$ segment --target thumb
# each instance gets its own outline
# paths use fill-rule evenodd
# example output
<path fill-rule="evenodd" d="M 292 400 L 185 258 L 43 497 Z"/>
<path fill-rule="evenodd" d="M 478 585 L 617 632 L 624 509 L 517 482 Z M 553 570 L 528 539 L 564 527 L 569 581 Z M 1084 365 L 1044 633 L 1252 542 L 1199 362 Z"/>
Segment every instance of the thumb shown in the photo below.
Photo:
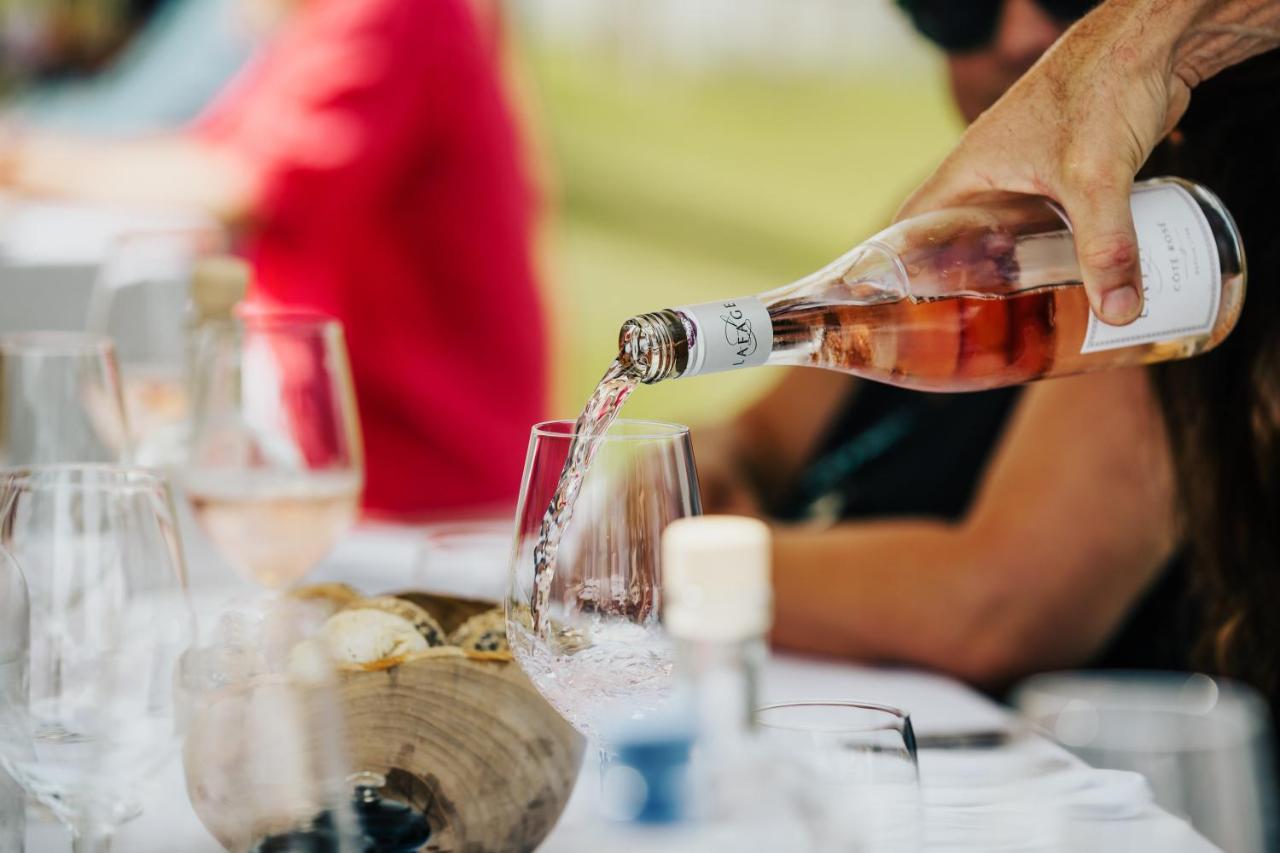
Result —
<path fill-rule="evenodd" d="M 1101 320 L 1113 325 L 1126 325 L 1139 316 L 1143 302 L 1137 240 L 1130 207 L 1132 176 L 1121 175 L 1110 180 L 1084 181 L 1060 194 L 1059 199 L 1071 224 L 1083 282 L 1093 311 Z"/>

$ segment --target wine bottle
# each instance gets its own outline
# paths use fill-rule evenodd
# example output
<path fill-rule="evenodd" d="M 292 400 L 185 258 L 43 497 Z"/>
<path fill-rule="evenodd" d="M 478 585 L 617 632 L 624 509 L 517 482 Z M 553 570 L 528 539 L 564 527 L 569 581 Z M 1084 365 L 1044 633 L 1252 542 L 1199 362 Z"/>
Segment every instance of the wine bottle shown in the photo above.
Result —
<path fill-rule="evenodd" d="M 762 295 L 663 310 L 633 317 L 621 327 L 619 360 L 643 383 L 766 364 L 817 366 L 924 391 L 973 391 L 1087 371 L 1189 357 L 1218 346 L 1236 324 L 1245 294 L 1245 260 L 1238 230 L 1222 203 L 1206 188 L 1178 178 L 1158 178 L 1136 184 L 1130 201 L 1138 237 L 1144 304 L 1142 315 L 1126 327 L 1105 324 L 1092 315 L 1081 280 L 1070 223 L 1059 206 L 1045 197 L 1021 196 L 935 211 L 901 221 L 864 242 L 814 274 Z"/>

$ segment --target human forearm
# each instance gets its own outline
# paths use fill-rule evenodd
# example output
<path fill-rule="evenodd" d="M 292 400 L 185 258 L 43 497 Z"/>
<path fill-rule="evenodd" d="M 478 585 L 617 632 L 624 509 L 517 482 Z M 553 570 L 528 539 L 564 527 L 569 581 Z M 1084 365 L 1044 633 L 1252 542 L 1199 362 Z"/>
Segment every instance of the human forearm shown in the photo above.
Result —
<path fill-rule="evenodd" d="M 1036 668 L 1079 664 L 1099 650 L 1140 595 L 1153 582 L 1175 546 L 1172 473 L 1162 424 L 1142 370 L 1128 370 L 1044 382 L 1026 390 L 964 519 L 955 523 L 913 519 L 852 521 L 826 531 L 800 527 L 777 530 L 775 547 L 776 639 L 783 646 L 874 661 L 898 661 L 933 667 L 976 682 L 999 683 Z"/>
<path fill-rule="evenodd" d="M 1275 0 L 1193 0 L 1190 20 L 1176 33 L 1170 52 L 1174 71 L 1190 89 L 1227 68 L 1280 45 L 1280 3 Z"/>
<path fill-rule="evenodd" d="M 253 193 L 252 177 L 237 161 L 190 137 L 174 135 L 127 141 L 93 141 L 50 135 L 21 133 L 10 138 L 0 176 L 0 182 L 20 192 L 90 201 L 169 205 L 197 208 L 232 224 L 242 219 L 251 208 Z"/>
<path fill-rule="evenodd" d="M 774 536 L 775 644 L 787 648 L 855 658 L 871 662 L 906 661 L 948 669 L 966 669 L 961 663 L 940 653 L 945 649 L 964 651 L 961 641 L 971 635 L 985 608 L 981 574 L 956 565 L 957 548 L 964 536 L 961 528 L 936 521 L 906 519 L 846 524 L 821 532 L 800 527 L 778 529 Z"/>
<path fill-rule="evenodd" d="M 1167 0 L 1160 2 L 1145 0 L 1108 0 L 1098 11 L 1082 20 L 1064 39 L 1064 43 L 1090 47 L 1101 40 L 1109 49 L 1099 54 L 1109 63 L 1122 70 L 1150 62 L 1167 68 L 1188 91 L 1225 69 L 1280 45 L 1280 2 L 1276 0 Z"/>
<path fill-rule="evenodd" d="M 775 643 L 781 647 L 878 663 L 906 663 L 943 671 L 976 684 L 1001 685 L 1034 670 L 1080 665 L 1101 648 L 1146 583 L 1169 554 L 1141 538 L 1086 543 L 1084 550 L 1066 547 L 1036 550 L 1017 529 L 982 529 L 927 520 L 888 520 L 851 524 L 819 533 L 799 528 L 775 532 Z"/>

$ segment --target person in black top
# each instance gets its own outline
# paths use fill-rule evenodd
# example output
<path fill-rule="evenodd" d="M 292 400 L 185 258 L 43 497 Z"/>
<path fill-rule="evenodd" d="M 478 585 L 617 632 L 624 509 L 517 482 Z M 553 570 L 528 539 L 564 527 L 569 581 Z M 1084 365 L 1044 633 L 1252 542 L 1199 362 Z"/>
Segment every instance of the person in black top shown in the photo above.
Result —
<path fill-rule="evenodd" d="M 1273 0 L 1168 0 L 1162 3 L 1104 0 L 1072 27 L 1016 85 L 975 122 L 952 152 L 898 213 L 901 217 L 956 203 L 977 193 L 1036 192 L 1056 200 L 1072 220 L 1084 284 L 1096 314 L 1121 324 L 1140 310 L 1139 257 L 1128 200 L 1134 179 L 1140 172 L 1182 175 L 1213 188 L 1236 219 L 1248 259 L 1249 294 L 1237 327 L 1221 348 L 1201 358 L 1154 366 L 1148 373 L 1176 481 L 1174 531 L 1191 555 L 1191 588 L 1204 616 L 1194 657 L 1202 668 L 1250 682 L 1280 707 L 1280 525 L 1280 293 L 1275 201 L 1280 194 L 1280 158 L 1276 157 L 1280 108 L 1280 3 Z M 900 0 L 918 25 L 952 24 L 991 2 L 963 4 L 929 0 Z M 1126 442 L 1103 421 L 1086 423 L 1066 440 L 1085 446 Z M 1038 0 L 1048 10 L 1064 5 L 1067 0 Z M 1104 505 L 1114 510 L 1122 503 L 1107 494 Z M 1130 401 L 1133 410 L 1145 409 L 1147 399 Z M 1087 537 L 1092 529 L 1082 524 L 1073 533 Z M 1130 442 L 1130 454 L 1148 452 Z"/>
<path fill-rule="evenodd" d="M 935 668 L 993 688 L 1036 670 L 1087 665 L 1188 668 L 1199 622 L 1183 562 L 1175 558 L 1180 544 L 1170 447 L 1151 382 L 1144 369 L 1120 370 L 968 395 L 929 395 L 863 382 L 836 373 L 799 368 L 732 422 L 694 432 L 706 512 L 750 512 L 778 522 L 775 537 L 776 643 L 794 649 Z M 921 30 L 945 49 L 955 103 L 970 122 L 999 98 L 1092 4 L 1067 0 L 995 0 L 983 3 L 899 0 Z"/>

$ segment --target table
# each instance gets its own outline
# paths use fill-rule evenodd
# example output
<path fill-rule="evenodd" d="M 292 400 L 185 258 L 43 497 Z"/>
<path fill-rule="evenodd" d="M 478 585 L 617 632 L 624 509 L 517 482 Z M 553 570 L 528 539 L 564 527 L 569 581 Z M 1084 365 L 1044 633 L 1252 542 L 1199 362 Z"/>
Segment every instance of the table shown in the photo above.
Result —
<path fill-rule="evenodd" d="M 1006 722 L 1008 711 L 962 683 L 941 676 L 909 670 L 874 668 L 776 654 L 767 666 L 763 687 L 764 701 L 827 698 L 862 699 L 910 709 L 918 734 L 988 729 Z M 502 594 L 504 566 L 479 576 L 428 575 L 416 566 L 419 534 L 415 529 L 386 526 L 366 526 L 355 531 L 318 567 L 311 580 L 343 580 L 369 593 L 416 587 L 461 596 L 498 598 Z M 119 830 L 113 849 L 121 853 L 218 853 L 221 849 L 198 820 L 187 801 L 180 762 L 175 758 L 148 787 L 145 814 Z M 1211 853 L 1217 849 L 1184 823 L 1149 805 L 1127 819 L 1074 820 L 1072 828 L 1080 849 L 1101 853 L 1148 849 L 1171 853 Z M 249 589 L 209 549 L 187 515 L 183 523 L 196 608 L 207 613 L 217 604 Z M 563 818 L 541 849 L 555 853 L 591 818 L 598 777 L 594 767 L 586 766 Z M 55 824 L 28 819 L 27 853 L 48 853 L 69 849 L 64 830 Z M 921 773 L 927 803 L 936 760 L 927 750 L 921 752 Z M 983 849 L 957 846 L 944 838 L 927 849 Z M 978 750 L 968 754 L 978 768 L 987 754 Z"/>

